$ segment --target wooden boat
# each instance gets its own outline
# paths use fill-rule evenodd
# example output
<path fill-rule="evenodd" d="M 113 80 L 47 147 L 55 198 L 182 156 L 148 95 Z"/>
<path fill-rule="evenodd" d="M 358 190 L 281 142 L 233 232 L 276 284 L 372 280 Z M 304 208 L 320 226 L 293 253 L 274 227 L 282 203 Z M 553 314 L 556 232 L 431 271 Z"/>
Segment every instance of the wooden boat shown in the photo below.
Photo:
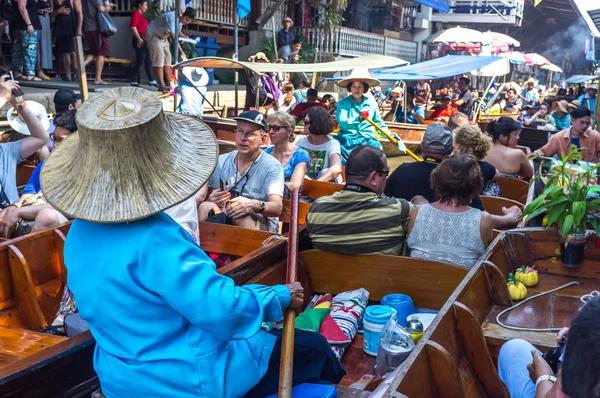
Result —
<path fill-rule="evenodd" d="M 499 115 L 481 115 L 478 121 L 478 124 L 481 130 L 481 131 L 486 132 L 488 126 L 490 122 L 498 119 L 501 117 L 509 117 L 513 119 L 513 120 L 517 120 L 521 114 L 517 113 L 503 113 Z"/>
<path fill-rule="evenodd" d="M 591 242 L 587 244 L 585 262 L 577 269 L 565 268 L 557 257 L 559 240 L 556 230 L 545 230 L 537 228 L 529 228 L 503 232 L 490 246 L 479 262 L 468 274 L 441 309 L 434 321 L 409 357 L 398 369 L 398 373 L 387 389 L 388 394 L 396 391 L 405 396 L 429 398 L 450 396 L 455 397 L 509 397 L 508 392 L 498 375 L 496 365 L 501 345 L 513 338 L 523 338 L 544 352 L 556 346 L 555 332 L 535 332 L 510 330 L 499 325 L 495 317 L 503 310 L 513 305 L 506 286 L 508 273 L 523 265 L 536 265 L 539 273 L 539 282 L 536 286 L 528 288 L 528 296 L 547 291 L 573 281 L 582 283 L 533 300 L 504 315 L 501 319 L 506 325 L 525 327 L 558 327 L 569 326 L 581 305 L 580 297 L 594 290 L 600 290 L 600 280 L 597 275 L 597 270 L 600 265 L 600 250 Z"/>
<path fill-rule="evenodd" d="M 405 257 L 380 255 L 353 256 L 326 252 L 318 250 L 309 250 L 299 253 L 299 280 L 305 288 L 305 297 L 308 301 L 314 292 L 337 294 L 349 290 L 363 288 L 369 291 L 371 302 L 379 302 L 384 295 L 392 293 L 404 293 L 410 295 L 416 307 L 437 310 L 444 307 L 445 303 L 467 274 L 467 270 L 449 264 Z M 365 374 L 371 374 L 377 358 L 367 355 L 363 350 L 363 341 L 362 334 L 358 334 L 341 360 L 347 373 L 338 386 L 338 396 L 343 397 L 369 396 L 367 392 L 349 390 L 345 387 L 357 381 Z M 248 283 L 275 284 L 285 282 L 286 266 L 277 264 L 255 277 Z"/>
<path fill-rule="evenodd" d="M 63 256 L 63 243 L 71 223 L 67 223 L 54 230 L 42 231 L 0 244 L 0 397 L 56 397 L 87 396 L 100 386 L 93 368 L 93 355 L 95 343 L 90 333 L 86 332 L 71 338 L 50 335 L 41 332 L 54 320 L 63 291 L 66 279 Z M 200 222 L 201 245 L 205 251 L 241 256 L 217 271 L 232 278 L 237 284 L 243 284 L 277 264 L 284 264 L 287 256 L 285 239 L 272 238 L 277 234 L 217 224 Z"/>

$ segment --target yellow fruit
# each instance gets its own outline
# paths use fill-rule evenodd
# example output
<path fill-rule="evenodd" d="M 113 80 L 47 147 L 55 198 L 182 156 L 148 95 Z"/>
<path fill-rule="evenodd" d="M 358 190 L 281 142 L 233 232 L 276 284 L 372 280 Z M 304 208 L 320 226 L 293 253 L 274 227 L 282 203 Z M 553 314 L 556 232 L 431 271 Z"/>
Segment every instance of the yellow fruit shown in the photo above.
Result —
<path fill-rule="evenodd" d="M 527 293 L 527 289 L 523 283 L 519 282 L 512 282 L 508 284 L 508 290 L 510 295 L 513 300 L 521 300 L 526 297 Z"/>
<path fill-rule="evenodd" d="M 523 266 L 519 268 L 515 274 L 515 278 L 522 283 L 527 287 L 535 286 L 538 282 L 539 278 L 538 272 L 532 267 L 527 267 Z"/>

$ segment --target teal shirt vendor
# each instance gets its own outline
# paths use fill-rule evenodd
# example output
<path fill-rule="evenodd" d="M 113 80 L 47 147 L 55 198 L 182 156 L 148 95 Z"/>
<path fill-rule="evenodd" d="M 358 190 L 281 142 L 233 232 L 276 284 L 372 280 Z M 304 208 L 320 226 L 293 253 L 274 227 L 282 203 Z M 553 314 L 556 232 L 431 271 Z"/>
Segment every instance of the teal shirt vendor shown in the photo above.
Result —
<path fill-rule="evenodd" d="M 382 145 L 379 141 L 374 128 L 369 122 L 361 119 L 361 113 L 366 113 L 375 124 L 387 131 L 388 130 L 380 114 L 378 105 L 373 98 L 365 95 L 371 86 L 376 86 L 380 84 L 378 80 L 371 77 L 366 68 L 357 68 L 352 70 L 349 76 L 338 83 L 339 87 L 345 87 L 349 91 L 350 95 L 338 102 L 337 106 L 336 117 L 340 130 L 334 137 L 340 142 L 342 161 L 344 166 L 348 157 L 352 150 L 361 145 L 370 145 L 382 149 Z"/>
<path fill-rule="evenodd" d="M 122 87 L 103 91 L 83 104 L 77 112 L 78 130 L 51 153 L 41 173 L 41 186 L 45 197 L 56 209 L 75 218 L 66 238 L 64 256 L 68 274 L 68 285 L 76 298 L 81 316 L 86 321 L 95 340 L 94 367 L 106 398 L 161 397 L 252 397 L 265 396 L 276 392 L 279 368 L 281 333 L 260 331 L 262 321 L 280 321 L 285 307 L 301 308 L 304 298 L 300 283 L 273 286 L 253 285 L 236 286 L 232 279 L 218 273 L 213 262 L 184 229 L 163 211 L 194 195 L 208 180 L 216 165 L 219 151 L 214 133 L 200 119 L 172 112 L 163 112 L 161 102 L 153 93 L 134 87 Z M 323 336 L 313 332 L 297 331 L 295 353 L 307 359 L 294 372 L 294 383 L 338 383 L 344 372 Z"/>

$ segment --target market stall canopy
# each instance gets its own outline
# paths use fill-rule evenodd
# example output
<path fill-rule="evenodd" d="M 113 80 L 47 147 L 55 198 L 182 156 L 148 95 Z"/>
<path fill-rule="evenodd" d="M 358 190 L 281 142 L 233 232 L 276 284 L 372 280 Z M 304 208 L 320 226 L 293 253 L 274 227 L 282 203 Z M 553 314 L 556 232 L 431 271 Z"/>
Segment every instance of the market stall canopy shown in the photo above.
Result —
<path fill-rule="evenodd" d="M 574 75 L 570 77 L 570 78 L 566 80 L 566 84 L 567 83 L 575 84 L 584 83 L 589 80 L 593 81 L 596 79 L 600 78 L 600 76 L 594 75 Z"/>
<path fill-rule="evenodd" d="M 507 63 L 506 58 L 494 57 L 455 55 L 450 55 L 443 57 L 411 65 L 399 67 L 373 72 L 372 76 L 377 79 L 384 81 L 415 80 L 424 80 L 437 79 L 469 73 L 497 63 Z"/>
<path fill-rule="evenodd" d="M 355 68 L 361 67 L 371 69 L 379 69 L 392 67 L 409 64 L 409 62 L 399 58 L 379 55 L 370 55 L 340 61 L 320 63 L 292 64 L 252 63 L 253 62 L 236 61 L 231 59 L 218 57 L 200 57 L 181 62 L 175 66 L 176 68 L 191 67 L 196 67 L 222 69 L 249 69 L 257 73 L 276 72 L 301 73 L 302 72 L 330 72 L 349 71 Z"/>
<path fill-rule="evenodd" d="M 504 44 L 509 46 L 520 47 L 520 42 L 508 35 L 497 32 L 487 31 L 482 34 L 486 37 L 495 45 Z"/>
<path fill-rule="evenodd" d="M 543 56 L 536 53 L 529 53 L 527 54 L 526 54 L 532 61 L 534 65 L 546 65 L 551 63 L 548 59 Z"/>
<path fill-rule="evenodd" d="M 510 63 L 517 64 L 533 65 L 534 63 L 532 59 L 527 55 L 521 52 L 515 51 L 511 51 L 513 52 L 499 54 L 501 55 L 500 56 L 508 58 L 510 61 Z"/>
<path fill-rule="evenodd" d="M 549 64 L 541 66 L 541 69 L 559 73 L 563 73 L 563 72 L 562 68 L 554 64 Z"/>
<path fill-rule="evenodd" d="M 492 41 L 481 32 L 476 30 L 464 28 L 458 27 L 442 30 L 437 32 L 425 39 L 425 42 L 432 43 L 489 43 Z"/>

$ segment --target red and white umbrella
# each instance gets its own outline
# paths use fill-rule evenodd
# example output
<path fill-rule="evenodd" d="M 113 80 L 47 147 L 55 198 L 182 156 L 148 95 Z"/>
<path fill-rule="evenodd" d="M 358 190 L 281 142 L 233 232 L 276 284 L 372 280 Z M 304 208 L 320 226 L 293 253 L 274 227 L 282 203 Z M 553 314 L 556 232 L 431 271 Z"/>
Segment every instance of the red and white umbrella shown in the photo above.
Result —
<path fill-rule="evenodd" d="M 512 52 L 499 54 L 501 55 L 500 56 L 509 58 L 510 62 L 516 64 L 534 65 L 534 61 L 527 55 L 521 52 L 515 51 Z"/>
<path fill-rule="evenodd" d="M 534 65 L 547 65 L 551 63 L 548 59 L 536 53 L 528 53 L 527 55 L 532 61 Z"/>

